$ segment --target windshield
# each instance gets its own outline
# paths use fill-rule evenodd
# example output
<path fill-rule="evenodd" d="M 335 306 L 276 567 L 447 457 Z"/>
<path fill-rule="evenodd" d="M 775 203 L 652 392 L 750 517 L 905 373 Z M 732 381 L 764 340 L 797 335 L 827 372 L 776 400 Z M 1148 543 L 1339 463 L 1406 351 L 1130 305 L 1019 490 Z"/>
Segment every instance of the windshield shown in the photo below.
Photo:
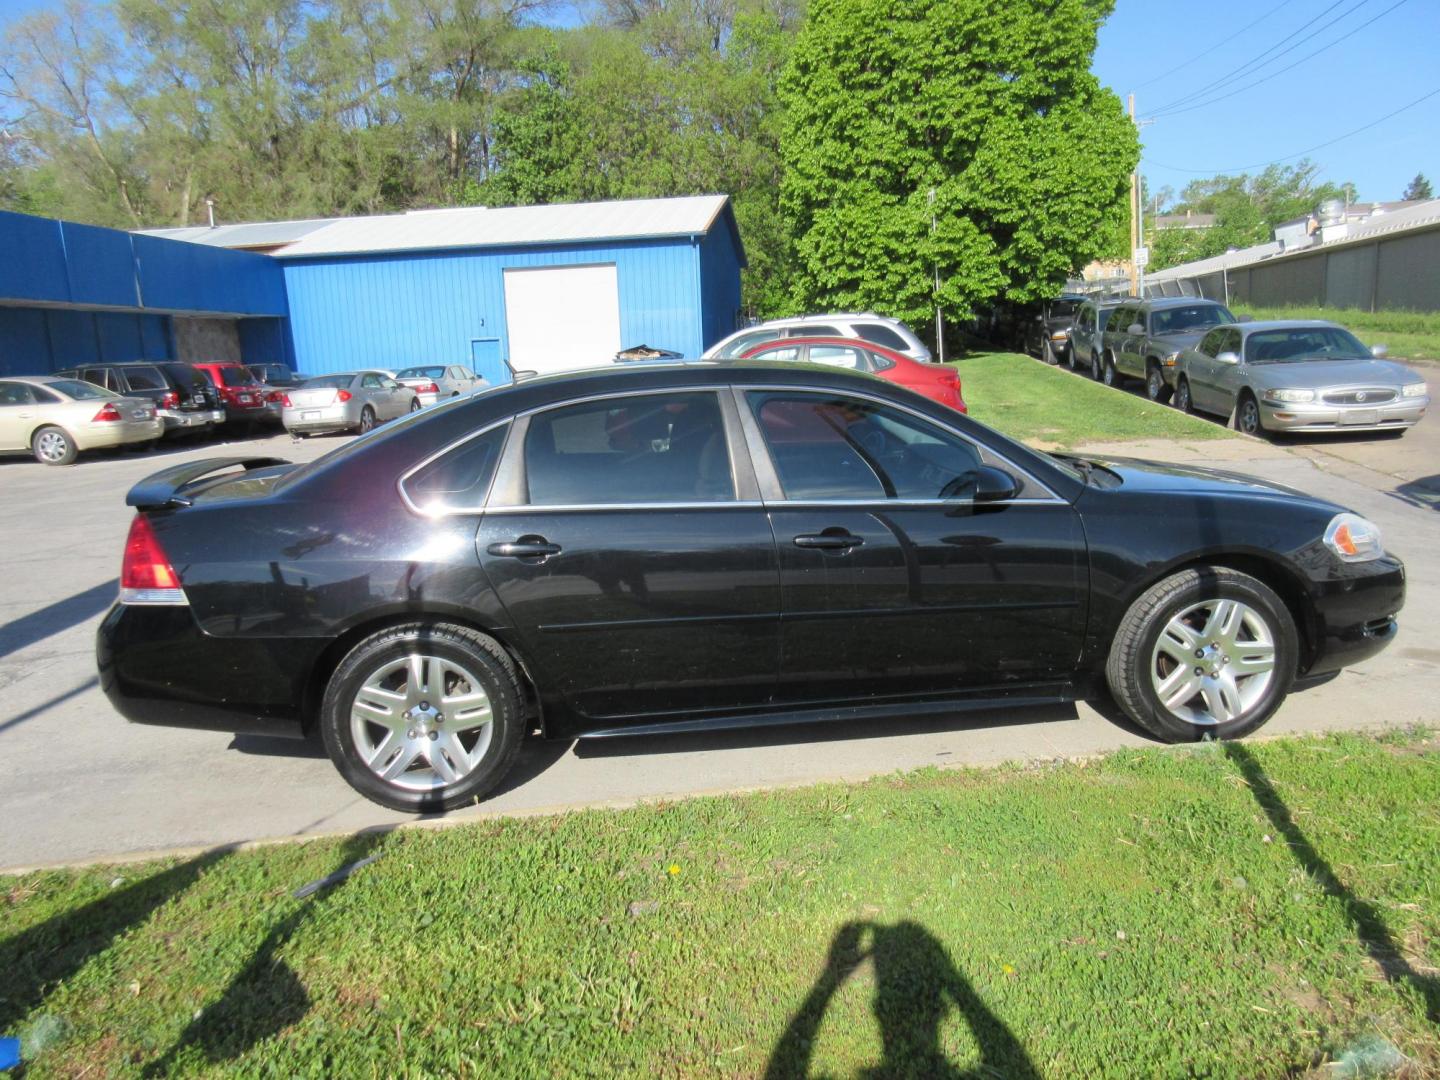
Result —
<path fill-rule="evenodd" d="M 1245 345 L 1245 360 L 1251 363 L 1284 363 L 1331 360 L 1355 360 L 1370 359 L 1371 355 L 1362 343 L 1349 332 L 1339 328 L 1319 327 L 1313 328 L 1257 331 L 1249 336 Z"/>
<path fill-rule="evenodd" d="M 317 377 L 309 379 L 302 383 L 299 389 L 337 389 L 348 388 L 354 377 L 352 374 L 345 373 Z"/>
<path fill-rule="evenodd" d="M 1216 304 L 1195 304 L 1152 311 L 1152 334 L 1178 333 L 1208 328 L 1213 326 L 1232 323 L 1236 321 L 1233 315 L 1224 306 Z"/>
<path fill-rule="evenodd" d="M 74 400 L 88 400 L 114 398 L 118 395 L 89 383 L 77 380 L 64 379 L 52 381 L 44 385 L 50 389 L 57 391 Z"/>
<path fill-rule="evenodd" d="M 1053 300 L 1049 305 L 1049 315 L 1053 318 L 1073 317 L 1077 309 L 1083 301 L 1070 299 Z"/>
<path fill-rule="evenodd" d="M 396 377 L 397 379 L 414 378 L 422 378 L 436 380 L 444 378 L 445 366 L 427 366 L 425 367 L 412 367 L 400 371 Z"/>

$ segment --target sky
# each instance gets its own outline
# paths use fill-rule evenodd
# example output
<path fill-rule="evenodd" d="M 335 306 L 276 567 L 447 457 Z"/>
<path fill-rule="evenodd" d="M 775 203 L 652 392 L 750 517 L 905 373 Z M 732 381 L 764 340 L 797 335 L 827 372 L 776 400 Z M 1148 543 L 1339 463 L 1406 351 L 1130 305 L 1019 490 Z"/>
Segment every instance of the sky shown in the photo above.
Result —
<path fill-rule="evenodd" d="M 1435 50 L 1440 38 L 1440 0 L 1118 0 L 1115 12 L 1101 31 L 1093 68 L 1101 80 L 1123 97 L 1134 91 L 1142 127 L 1145 175 L 1152 193 L 1168 186 L 1178 192 L 1191 178 L 1257 170 L 1277 158 L 1292 164 L 1304 150 L 1322 167 L 1322 179 L 1356 184 L 1359 200 L 1396 200 L 1415 173 L 1424 172 L 1440 190 L 1440 92 L 1388 120 L 1383 117 L 1440 88 L 1440 67 Z M 59 5 L 60 0 L 0 0 L 0 27 L 30 10 Z M 1362 128 L 1366 129 L 1325 147 L 1320 145 Z"/>

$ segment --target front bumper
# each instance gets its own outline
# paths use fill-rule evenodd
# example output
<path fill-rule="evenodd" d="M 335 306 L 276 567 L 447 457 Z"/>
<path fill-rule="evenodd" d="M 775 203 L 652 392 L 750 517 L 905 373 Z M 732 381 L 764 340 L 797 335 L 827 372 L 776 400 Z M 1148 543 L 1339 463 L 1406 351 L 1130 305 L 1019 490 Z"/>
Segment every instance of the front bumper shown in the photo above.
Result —
<path fill-rule="evenodd" d="M 1374 406 L 1357 405 L 1334 405 L 1321 402 L 1295 403 L 1274 403 L 1260 400 L 1261 425 L 1267 430 L 1286 432 L 1330 432 L 1334 433 L 1376 431 L 1404 429 L 1412 426 L 1424 416 L 1429 404 L 1428 396 L 1398 399 Z"/>
<path fill-rule="evenodd" d="M 275 639 L 215 638 L 201 632 L 188 606 L 115 604 L 97 629 L 96 654 L 100 687 L 119 714 L 134 723 L 221 731 L 293 736 L 303 735 L 306 712 L 315 704 L 308 699 L 310 674 L 326 643 L 324 639 L 296 638 Z"/>
<path fill-rule="evenodd" d="M 1308 664 L 1301 673 L 1306 678 L 1330 673 L 1373 657 L 1389 645 L 1399 631 L 1396 616 L 1403 607 L 1405 598 L 1405 570 L 1400 560 L 1388 555 L 1372 562 L 1355 564 L 1339 564 L 1329 579 L 1319 586 L 1314 601 L 1314 618 L 1307 635 L 1311 652 Z"/>

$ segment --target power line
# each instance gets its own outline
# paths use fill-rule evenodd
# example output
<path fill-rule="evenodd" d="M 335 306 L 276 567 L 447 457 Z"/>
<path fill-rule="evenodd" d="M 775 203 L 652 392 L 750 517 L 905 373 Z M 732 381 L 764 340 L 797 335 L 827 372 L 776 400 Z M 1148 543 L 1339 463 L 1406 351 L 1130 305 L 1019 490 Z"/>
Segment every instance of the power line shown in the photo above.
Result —
<path fill-rule="evenodd" d="M 1303 64 L 1314 57 L 1337 45 L 1348 41 L 1357 33 L 1390 13 L 1410 0 L 1398 0 L 1388 8 L 1336 39 L 1307 54 L 1291 64 L 1257 80 L 1215 97 L 1179 108 L 1174 108 L 1165 113 L 1165 117 L 1174 116 L 1205 107 L 1238 95 L 1275 78 Z"/>
<path fill-rule="evenodd" d="M 1268 10 L 1258 18 L 1213 45 L 1209 48 L 1178 65 L 1169 68 L 1156 77 L 1141 83 L 1134 87 L 1136 91 L 1159 82 L 1172 78 L 1174 74 L 1194 64 L 1267 19 L 1294 1 L 1292 0 L 1281 0 L 1281 2 Z"/>
<path fill-rule="evenodd" d="M 1269 55 L 1276 49 L 1301 33 L 1342 4 L 1345 0 L 1334 0 L 1328 7 L 1283 38 L 1269 46 L 1254 57 L 1210 83 L 1159 107 L 1156 112 L 1163 112 L 1175 106 L 1187 103 L 1226 84 L 1234 77 L 1251 73 L 1253 69 L 1266 63 L 1291 50 L 1286 49 L 1274 56 Z M 1360 0 L 1357 4 L 1328 25 L 1332 25 L 1369 0 Z"/>
<path fill-rule="evenodd" d="M 1198 170 L 1173 166 L 1146 159 L 1146 164 L 1170 171 L 1199 175 L 1220 175 L 1244 172 L 1255 169 L 1261 169 L 1306 156 L 1375 127 L 1396 116 L 1430 99 L 1440 95 L 1440 86 L 1428 93 L 1373 121 L 1346 133 L 1296 153 L 1261 163 L 1226 168 Z"/>

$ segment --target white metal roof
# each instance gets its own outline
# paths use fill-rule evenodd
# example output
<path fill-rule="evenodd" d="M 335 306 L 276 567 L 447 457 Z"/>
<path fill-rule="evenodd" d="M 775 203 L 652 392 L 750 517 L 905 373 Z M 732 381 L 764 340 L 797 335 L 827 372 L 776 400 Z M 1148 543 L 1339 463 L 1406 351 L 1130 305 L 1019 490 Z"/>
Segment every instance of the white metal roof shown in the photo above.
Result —
<path fill-rule="evenodd" d="M 140 234 L 228 248 L 268 247 L 289 244 L 340 219 L 321 218 L 287 221 L 232 224 L 213 227 L 200 226 L 138 230 Z"/>
<path fill-rule="evenodd" d="M 415 211 L 391 215 L 338 219 L 305 234 L 275 254 L 281 258 L 619 240 L 704 235 L 712 228 L 729 202 L 724 194 L 686 197 L 494 208 L 476 207 Z"/>

